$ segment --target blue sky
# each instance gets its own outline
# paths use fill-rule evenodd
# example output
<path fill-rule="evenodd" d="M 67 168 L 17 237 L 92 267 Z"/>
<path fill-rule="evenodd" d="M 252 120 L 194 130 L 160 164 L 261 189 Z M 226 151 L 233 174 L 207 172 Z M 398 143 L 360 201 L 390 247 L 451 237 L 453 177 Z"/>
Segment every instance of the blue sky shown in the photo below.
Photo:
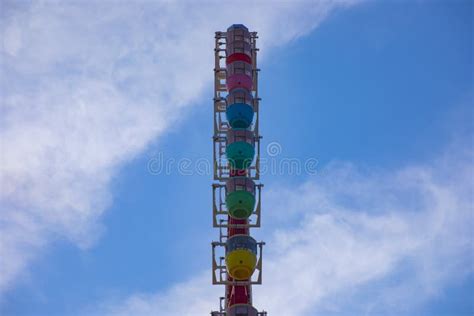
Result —
<path fill-rule="evenodd" d="M 218 6 L 209 2 L 192 11 L 184 4 L 140 2 L 137 6 L 92 3 L 26 4 L 2 3 L 2 77 L 9 78 L 2 90 L 2 194 L 0 314 L 4 315 L 202 315 L 217 307 L 218 296 L 224 289 L 210 286 L 210 243 L 219 233 L 211 227 L 211 174 L 181 175 L 175 163 L 168 174 L 152 174 L 147 166 L 156 158 L 197 161 L 212 158 L 212 32 L 239 21 L 260 32 L 262 43 L 260 87 L 264 158 L 279 161 L 285 158 L 318 159 L 316 174 L 265 173 L 263 229 L 255 234 L 268 242 L 264 285 L 255 289 L 256 306 L 278 316 L 327 315 L 473 315 L 473 269 L 473 160 L 472 1 L 325 1 L 313 3 L 255 4 L 254 13 L 240 21 L 231 5 L 224 5 L 220 17 L 208 22 Z M 268 156 L 264 149 L 276 141 L 283 151 L 275 157 Z"/>

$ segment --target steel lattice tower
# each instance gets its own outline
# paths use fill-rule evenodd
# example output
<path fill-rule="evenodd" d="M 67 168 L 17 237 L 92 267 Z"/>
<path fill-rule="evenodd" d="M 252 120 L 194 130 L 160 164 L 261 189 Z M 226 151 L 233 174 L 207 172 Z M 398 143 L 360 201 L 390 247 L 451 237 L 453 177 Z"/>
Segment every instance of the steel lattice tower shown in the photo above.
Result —
<path fill-rule="evenodd" d="M 244 25 L 234 24 L 228 28 L 226 32 L 215 32 L 214 105 L 214 124 L 213 149 L 214 171 L 213 198 L 213 226 L 219 229 L 219 241 L 212 243 L 212 279 L 214 285 L 225 285 L 225 295 L 220 298 L 220 311 L 211 312 L 211 316 L 266 316 L 267 312 L 258 312 L 252 302 L 252 285 L 262 284 L 262 252 L 264 243 L 256 241 L 250 234 L 250 229 L 261 227 L 261 190 L 263 185 L 257 182 L 260 178 L 259 168 L 260 160 L 259 109 L 257 55 L 258 49 L 256 45 L 257 33 L 249 31 Z"/>

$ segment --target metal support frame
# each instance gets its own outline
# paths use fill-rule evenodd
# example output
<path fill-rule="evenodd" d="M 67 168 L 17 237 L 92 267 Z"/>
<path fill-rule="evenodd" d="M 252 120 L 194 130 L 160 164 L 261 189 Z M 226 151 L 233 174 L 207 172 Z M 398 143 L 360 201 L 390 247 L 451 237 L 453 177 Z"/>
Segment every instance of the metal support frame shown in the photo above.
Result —
<path fill-rule="evenodd" d="M 226 134 L 227 128 L 223 131 L 219 131 L 213 138 L 214 144 L 213 149 L 214 171 L 214 179 L 219 181 L 224 182 L 230 177 L 230 172 L 229 163 L 227 159 L 225 154 L 227 138 Z M 247 177 L 253 180 L 260 180 L 260 158 L 261 154 L 260 145 L 261 136 L 255 136 L 254 140 L 256 149 L 256 156 L 250 167 L 246 169 Z M 228 124 L 228 122 L 220 120 L 220 125 L 224 124 Z"/>
<path fill-rule="evenodd" d="M 214 183 L 212 186 L 213 206 L 213 227 L 217 228 L 221 227 L 226 228 L 230 227 L 237 228 L 256 228 L 260 227 L 261 223 L 261 191 L 263 187 L 263 184 L 256 184 L 256 206 L 249 219 L 247 224 L 228 224 L 228 211 L 225 204 L 225 199 L 226 193 L 225 184 Z"/>
<path fill-rule="evenodd" d="M 216 256 L 216 247 L 225 247 L 226 243 L 221 241 L 219 242 L 212 242 L 212 277 L 213 285 L 238 285 L 242 286 L 253 285 L 258 285 L 262 284 L 262 276 L 263 254 L 263 248 L 264 242 L 257 242 L 258 249 L 257 254 L 257 260 L 256 271 L 258 270 L 257 278 L 252 278 L 248 280 L 240 281 L 233 280 L 229 282 L 228 277 L 229 277 L 225 263 L 225 257 L 219 257 L 217 261 Z"/>
<path fill-rule="evenodd" d="M 226 81 L 227 75 L 226 62 L 226 32 L 215 32 L 214 95 L 214 128 L 213 143 L 214 179 L 220 183 L 213 183 L 213 227 L 219 228 L 219 242 L 212 242 L 212 279 L 214 285 L 239 286 L 247 286 L 251 294 L 251 285 L 262 284 L 263 246 L 265 242 L 258 242 L 257 259 L 256 269 L 251 279 L 244 281 L 229 281 L 229 277 L 225 263 L 225 257 L 216 258 L 216 247 L 225 248 L 228 228 L 256 228 L 261 226 L 261 190 L 264 184 L 256 184 L 256 207 L 249 219 L 247 224 L 228 224 L 228 212 L 225 205 L 225 182 L 230 176 L 229 163 L 225 154 L 227 135 L 230 125 L 226 118 L 226 102 L 227 88 Z M 257 32 L 250 32 L 253 86 L 251 92 L 253 97 L 254 119 L 251 129 L 254 133 L 255 139 L 256 156 L 253 163 L 246 171 L 247 177 L 256 180 L 260 180 L 260 159 L 261 155 L 260 144 L 261 137 L 259 133 L 259 107 L 258 80 L 257 55 L 259 50 L 256 46 Z M 211 312 L 211 316 L 226 316 L 227 297 L 220 297 L 220 310 Z M 267 311 L 258 312 L 257 316 L 267 316 Z"/>
<path fill-rule="evenodd" d="M 211 316 L 227 316 L 227 314 L 224 310 L 223 312 L 217 311 L 213 311 L 215 312 L 211 312 Z M 263 311 L 264 312 L 259 312 L 258 311 L 257 316 L 267 316 L 267 312 Z"/>
<path fill-rule="evenodd" d="M 211 312 L 211 316 L 227 316 L 226 310 L 225 307 L 226 298 L 224 297 L 220 297 L 219 307 L 219 311 L 213 311 Z M 267 316 L 267 312 L 266 311 L 262 311 L 257 313 L 257 316 Z"/>
<path fill-rule="evenodd" d="M 226 32 L 216 32 L 215 43 L 214 90 L 214 131 L 213 142 L 214 180 L 225 181 L 229 178 L 229 172 L 228 161 L 225 155 L 226 142 L 227 138 L 226 134 L 229 129 L 229 124 L 226 119 L 225 115 L 226 109 L 226 101 L 222 93 L 227 93 L 226 80 L 227 71 L 225 65 L 221 65 L 226 58 L 226 49 L 222 48 L 226 43 Z M 260 176 L 260 158 L 261 154 L 260 145 L 261 136 L 259 134 L 259 101 L 261 100 L 258 95 L 258 72 L 261 70 L 256 67 L 257 63 L 257 56 L 258 48 L 256 48 L 256 40 L 258 37 L 256 32 L 251 32 L 251 44 L 253 83 L 253 87 L 251 92 L 253 96 L 253 105 L 255 113 L 255 118 L 252 127 L 255 137 L 256 156 L 253 163 L 247 170 L 248 177 L 254 180 L 259 180 Z"/>
<path fill-rule="evenodd" d="M 219 304 L 219 311 L 213 311 L 211 312 L 211 316 L 227 316 L 226 310 L 225 308 L 226 298 L 224 297 L 220 297 Z M 257 313 L 257 316 L 267 316 L 267 312 L 266 311 L 262 311 Z"/>

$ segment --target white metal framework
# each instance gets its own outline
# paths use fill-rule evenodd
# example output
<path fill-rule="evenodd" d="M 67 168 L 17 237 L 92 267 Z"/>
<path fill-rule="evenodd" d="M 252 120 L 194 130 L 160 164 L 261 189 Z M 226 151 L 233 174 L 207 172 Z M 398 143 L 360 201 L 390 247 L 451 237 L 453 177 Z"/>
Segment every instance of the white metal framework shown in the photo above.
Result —
<path fill-rule="evenodd" d="M 226 119 L 226 100 L 224 96 L 227 92 L 226 79 L 227 71 L 225 63 L 226 57 L 226 32 L 216 32 L 215 41 L 214 95 L 214 133 L 213 140 L 214 180 L 223 181 L 229 178 L 229 165 L 225 155 L 227 132 L 229 128 L 229 124 Z M 247 169 L 248 177 L 254 180 L 259 180 L 260 176 L 260 143 L 261 137 L 259 133 L 259 101 L 261 100 L 258 95 L 258 73 L 260 69 L 256 68 L 257 62 L 257 53 L 258 49 L 256 46 L 257 33 L 252 31 L 251 36 L 252 67 L 253 87 L 251 92 L 253 96 L 253 105 L 255 113 L 255 118 L 252 127 L 255 136 L 256 158 L 250 167 Z"/>
<path fill-rule="evenodd" d="M 226 285 L 226 296 L 220 298 L 220 310 L 211 312 L 211 316 L 235 316 L 244 315 L 233 308 L 229 309 L 228 294 L 232 292 L 233 286 L 247 286 L 249 293 L 249 304 L 252 304 L 252 285 L 262 284 L 263 242 L 257 242 L 257 264 L 252 277 L 248 280 L 240 281 L 230 278 L 225 262 L 226 244 L 230 229 L 241 229 L 258 228 L 261 224 L 261 191 L 264 184 L 255 183 L 255 208 L 245 224 L 239 220 L 239 224 L 229 223 L 229 213 L 225 204 L 226 190 L 226 182 L 230 177 L 229 162 L 226 157 L 227 135 L 230 125 L 226 117 L 227 102 L 226 98 L 227 94 L 226 40 L 227 32 L 216 32 L 215 37 L 214 95 L 213 99 L 214 109 L 213 160 L 213 177 L 216 182 L 212 186 L 213 207 L 212 205 L 213 227 L 219 228 L 219 241 L 212 242 L 212 284 L 217 285 Z M 250 32 L 250 43 L 252 67 L 252 88 L 251 92 L 253 99 L 254 118 L 250 130 L 254 132 L 255 151 L 255 158 L 251 165 L 245 170 L 245 176 L 253 180 L 260 180 L 260 143 L 261 137 L 259 131 L 259 109 L 258 80 L 257 55 L 258 49 L 255 43 L 258 37 L 256 32 Z M 267 316 L 267 312 L 257 312 L 252 306 L 252 312 L 245 315 L 253 316 Z"/>
<path fill-rule="evenodd" d="M 250 228 L 256 228 L 260 227 L 261 223 L 261 191 L 263 187 L 263 184 L 255 184 L 256 192 L 256 206 L 254 210 L 248 220 L 248 224 L 230 224 L 228 221 L 228 211 L 226 207 L 225 198 L 226 192 L 226 188 L 225 184 L 216 183 L 212 185 L 213 197 L 213 227 L 219 228 L 220 227 Z"/>
<path fill-rule="evenodd" d="M 264 242 L 257 242 L 258 251 L 257 252 L 257 263 L 253 278 L 245 281 L 229 280 L 229 277 L 225 263 L 225 256 L 224 256 L 227 237 L 223 234 L 221 229 L 220 242 L 212 242 L 212 279 L 213 285 L 258 285 L 262 284 L 262 272 L 263 252 L 263 248 Z M 216 248 L 220 248 L 221 252 L 220 255 Z"/>

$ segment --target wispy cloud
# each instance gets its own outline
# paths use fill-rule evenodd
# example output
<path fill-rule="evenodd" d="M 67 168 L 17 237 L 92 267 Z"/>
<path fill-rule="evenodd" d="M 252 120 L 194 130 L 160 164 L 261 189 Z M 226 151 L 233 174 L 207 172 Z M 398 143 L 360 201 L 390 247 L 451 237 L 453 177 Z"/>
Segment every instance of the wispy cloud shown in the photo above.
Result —
<path fill-rule="evenodd" d="M 445 285 L 473 271 L 472 255 L 474 244 L 471 228 L 474 223 L 472 198 L 473 182 L 472 178 L 473 172 L 472 154 L 458 148 L 449 154 L 428 165 L 410 166 L 397 171 L 364 171 L 347 164 L 334 164 L 328 168 L 325 175 L 318 180 L 307 182 L 298 188 L 274 191 L 269 208 L 274 215 L 293 213 L 299 224 L 295 229 L 277 231 L 272 243 L 279 247 L 269 247 L 274 262 L 267 265 L 267 282 L 260 292 L 256 289 L 258 303 L 264 306 L 270 301 L 269 310 L 279 311 L 281 315 L 304 315 L 338 309 L 338 302 L 344 294 L 346 302 L 339 307 L 345 312 L 354 311 L 375 315 L 413 306 L 440 293 Z M 377 282 L 377 293 L 362 298 L 355 292 L 361 287 L 370 292 L 370 284 Z M 279 272 L 284 265 L 286 273 L 297 277 L 288 279 Z"/>
<path fill-rule="evenodd" d="M 363 170 L 351 164 L 335 163 L 329 166 L 322 175 L 295 187 L 274 187 L 265 197 L 266 226 L 280 227 L 267 235 L 267 255 L 264 264 L 264 285 L 255 287 L 255 305 L 278 316 L 309 316 L 336 313 L 364 315 L 378 315 L 403 314 L 429 299 L 442 295 L 445 287 L 470 275 L 474 268 L 472 257 L 474 242 L 472 231 L 474 225 L 473 210 L 473 153 L 457 147 L 449 149 L 448 154 L 428 164 L 408 166 L 399 170 Z M 107 303 L 105 309 L 112 315 L 162 315 L 175 314 L 192 316 L 205 314 L 217 306 L 218 293 L 209 286 L 208 272 L 165 292 L 149 295 L 132 295 L 123 303 Z"/>
<path fill-rule="evenodd" d="M 99 218 L 112 201 L 108 185 L 121 166 L 144 150 L 149 143 L 162 135 L 163 131 L 186 113 L 185 108 L 200 98 L 203 90 L 211 81 L 213 32 L 239 21 L 260 32 L 264 54 L 269 54 L 268 48 L 284 44 L 311 31 L 334 9 L 351 5 L 357 1 L 339 1 L 253 2 L 245 3 L 245 14 L 234 15 L 243 10 L 240 3 L 203 2 L 161 2 L 135 1 L 129 5 L 119 2 L 68 2 L 46 1 L 26 3 L 3 2 L 0 25 L 2 44 L 0 61 L 2 74 L 1 107 L 1 192 L 0 251 L 2 258 L 0 269 L 0 293 L 9 288 L 29 263 L 54 236 L 71 240 L 83 248 L 91 245 L 102 230 Z"/>

